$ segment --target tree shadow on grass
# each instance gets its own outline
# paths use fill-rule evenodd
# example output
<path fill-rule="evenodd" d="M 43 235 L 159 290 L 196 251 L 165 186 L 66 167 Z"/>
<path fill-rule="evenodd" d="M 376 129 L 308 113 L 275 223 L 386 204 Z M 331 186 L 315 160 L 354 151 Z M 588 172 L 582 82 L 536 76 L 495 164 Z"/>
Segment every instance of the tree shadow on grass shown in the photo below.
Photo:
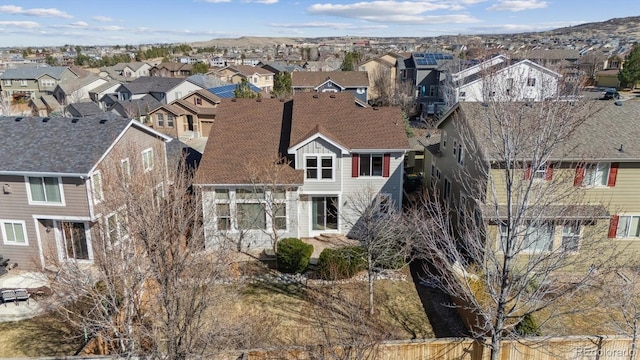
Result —
<path fill-rule="evenodd" d="M 35 357 L 46 356 L 67 357 L 65 356 L 74 355 L 80 350 L 83 345 L 83 341 L 79 334 L 74 333 L 73 329 L 51 314 L 45 314 L 31 319 L 14 322 L 10 322 L 0 323 L 0 334 L 12 334 L 15 338 L 11 340 L 13 349 L 2 349 L 3 356 L 12 356 L 11 353 L 21 356 Z"/>
<path fill-rule="evenodd" d="M 456 337 L 467 336 L 469 335 L 468 331 L 457 312 L 449 296 L 439 289 L 432 287 L 421 285 L 421 280 L 425 278 L 423 267 L 423 262 L 416 260 L 410 264 L 411 274 L 417 291 L 436 338 Z"/>

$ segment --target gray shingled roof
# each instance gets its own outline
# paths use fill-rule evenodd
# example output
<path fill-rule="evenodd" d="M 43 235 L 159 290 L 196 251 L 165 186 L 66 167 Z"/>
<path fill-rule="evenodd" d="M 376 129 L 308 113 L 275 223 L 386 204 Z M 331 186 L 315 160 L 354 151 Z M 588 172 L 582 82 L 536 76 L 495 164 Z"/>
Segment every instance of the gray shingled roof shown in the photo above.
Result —
<path fill-rule="evenodd" d="M 100 79 L 100 77 L 93 75 L 89 75 L 89 76 L 81 78 L 72 79 L 62 82 L 58 85 L 67 95 L 90 84 Z"/>
<path fill-rule="evenodd" d="M 126 87 L 133 94 L 141 94 L 153 92 L 167 92 L 176 87 L 180 84 L 186 80 L 183 78 L 157 77 L 139 77 L 133 81 L 122 86 Z"/>
<path fill-rule="evenodd" d="M 52 67 L 46 66 L 40 66 L 36 67 L 27 67 L 11 69 L 6 70 L 0 75 L 0 79 L 6 80 L 37 79 L 44 75 L 48 75 L 56 79 L 60 79 L 61 75 L 68 69 L 67 67 L 57 66 Z"/>
<path fill-rule="evenodd" d="M 97 115 L 103 113 L 102 109 L 94 102 L 81 102 L 77 103 L 71 104 L 67 106 L 66 111 L 73 116 L 85 117 Z"/>
<path fill-rule="evenodd" d="M 42 117 L 25 117 L 16 122 L 17 117 L 0 117 L 0 131 L 5 139 L 0 144 L 0 173 L 7 172 L 21 172 L 87 174 L 109 147 L 126 128 L 131 120 L 104 114 L 95 117 L 79 119 L 75 124 L 72 119 L 63 117 L 51 118 L 45 122 Z M 100 124 L 100 119 L 109 119 L 105 122 Z"/>
<path fill-rule="evenodd" d="M 590 161 L 594 160 L 605 161 L 640 161 L 640 127 L 637 122 L 640 117 L 640 101 L 624 101 L 618 106 L 612 101 L 585 100 L 587 103 L 580 103 L 574 107 L 564 102 L 557 105 L 564 111 L 571 111 L 573 116 L 578 116 L 585 119 L 559 147 L 553 152 L 551 160 Z M 451 113 L 455 120 L 455 109 L 460 110 L 464 117 L 465 124 L 468 125 L 474 136 L 480 144 L 488 144 L 492 140 L 488 128 L 491 122 L 495 125 L 495 117 L 492 113 L 495 104 L 489 103 L 487 107 L 480 103 L 460 103 Z M 531 109 L 523 103 L 511 103 L 512 108 L 498 110 L 499 114 L 512 113 L 514 120 L 519 117 L 527 118 L 526 110 L 534 112 L 541 106 L 546 106 L 541 103 L 533 103 Z M 489 147 L 482 147 L 488 159 L 502 159 Z M 527 124 L 523 122 L 520 126 L 526 129 Z M 562 119 L 562 115 L 556 120 Z"/>

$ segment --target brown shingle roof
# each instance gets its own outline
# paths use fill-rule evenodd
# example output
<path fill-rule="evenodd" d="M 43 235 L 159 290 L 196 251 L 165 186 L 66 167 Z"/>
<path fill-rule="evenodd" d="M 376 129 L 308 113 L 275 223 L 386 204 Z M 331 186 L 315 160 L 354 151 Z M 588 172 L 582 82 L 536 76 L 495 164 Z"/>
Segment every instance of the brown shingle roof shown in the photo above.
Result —
<path fill-rule="evenodd" d="M 288 148 L 319 133 L 347 149 L 361 150 L 366 149 L 378 150 L 408 149 L 409 145 L 403 125 L 400 108 L 362 108 L 355 105 L 353 94 L 348 93 L 328 94 L 304 93 L 295 95 L 293 99 L 285 102 L 277 99 L 223 99 L 218 108 L 218 112 L 209 137 L 195 181 L 196 184 L 251 184 L 251 174 L 246 164 L 265 163 L 286 155 Z M 303 184 L 303 172 L 288 165 L 281 165 L 280 178 L 286 178 L 289 184 Z"/>
<path fill-rule="evenodd" d="M 363 108 L 355 105 L 353 95 L 348 93 L 329 94 L 325 93 L 301 93 L 295 95 L 294 99 L 292 128 L 291 135 L 291 147 L 307 139 L 311 130 L 320 125 L 328 137 L 333 138 L 348 149 L 409 149 L 409 145 L 402 121 L 401 109 L 394 107 L 385 107 L 379 108 L 371 107 Z"/>
<path fill-rule="evenodd" d="M 232 66 L 228 66 L 228 68 L 233 69 L 245 76 L 250 76 L 256 73 L 263 75 L 275 75 L 273 72 L 267 69 L 260 67 L 256 67 L 248 65 L 230 65 Z"/>
<path fill-rule="evenodd" d="M 367 72 L 363 71 L 329 71 L 331 72 L 319 71 L 315 72 L 311 71 L 307 71 L 303 72 L 296 72 L 292 73 L 292 87 L 315 87 L 320 85 L 330 79 L 334 82 L 344 87 L 369 87 L 369 81 Z"/>
<path fill-rule="evenodd" d="M 252 179 L 251 167 L 261 167 L 257 163 L 273 161 L 281 157 L 280 145 L 281 129 L 286 104 L 277 99 L 223 99 L 218 107 L 218 113 L 209 136 L 195 180 L 195 184 L 252 184 Z M 303 172 L 286 165 L 282 165 L 281 182 L 292 184 L 303 184 Z"/>

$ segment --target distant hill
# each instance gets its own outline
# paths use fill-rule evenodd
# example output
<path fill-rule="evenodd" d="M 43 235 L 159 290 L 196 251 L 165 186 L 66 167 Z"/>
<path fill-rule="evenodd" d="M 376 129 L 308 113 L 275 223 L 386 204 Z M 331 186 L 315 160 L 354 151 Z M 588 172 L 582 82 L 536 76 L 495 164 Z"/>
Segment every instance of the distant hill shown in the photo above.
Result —
<path fill-rule="evenodd" d="M 560 28 L 544 32 L 547 33 L 551 33 L 561 35 L 566 35 L 574 33 L 580 33 L 584 34 L 589 33 L 608 34 L 625 35 L 639 37 L 638 40 L 640 40 L 640 16 L 631 16 L 633 17 L 616 18 L 601 22 L 596 22 L 586 23 L 574 26 Z"/>
<path fill-rule="evenodd" d="M 193 48 L 209 47 L 232 48 L 230 47 L 247 48 L 258 48 L 268 46 L 273 46 L 287 44 L 295 44 L 301 42 L 301 39 L 297 39 L 284 37 L 255 37 L 246 36 L 238 38 L 222 38 L 199 42 L 195 42 L 190 44 Z"/>

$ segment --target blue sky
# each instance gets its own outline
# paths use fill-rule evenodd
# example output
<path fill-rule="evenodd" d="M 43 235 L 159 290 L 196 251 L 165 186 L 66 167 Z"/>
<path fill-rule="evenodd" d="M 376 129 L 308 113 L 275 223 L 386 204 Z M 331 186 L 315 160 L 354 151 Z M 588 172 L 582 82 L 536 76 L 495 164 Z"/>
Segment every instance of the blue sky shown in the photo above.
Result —
<path fill-rule="evenodd" d="M 78 45 L 104 45 L 202 41 L 214 38 L 233 38 L 243 36 L 268 36 L 303 37 L 334 36 L 434 36 L 450 34 L 467 34 L 539 31 L 620 17 L 640 15 L 640 0 L 619 0 L 614 3 L 601 0 L 445 0 L 411 1 L 324 0 L 308 1 L 274 0 L 158 0 L 154 1 L 116 0 L 105 1 L 87 0 L 26 1 L 0 0 L 0 46 L 40 46 L 69 44 Z"/>

